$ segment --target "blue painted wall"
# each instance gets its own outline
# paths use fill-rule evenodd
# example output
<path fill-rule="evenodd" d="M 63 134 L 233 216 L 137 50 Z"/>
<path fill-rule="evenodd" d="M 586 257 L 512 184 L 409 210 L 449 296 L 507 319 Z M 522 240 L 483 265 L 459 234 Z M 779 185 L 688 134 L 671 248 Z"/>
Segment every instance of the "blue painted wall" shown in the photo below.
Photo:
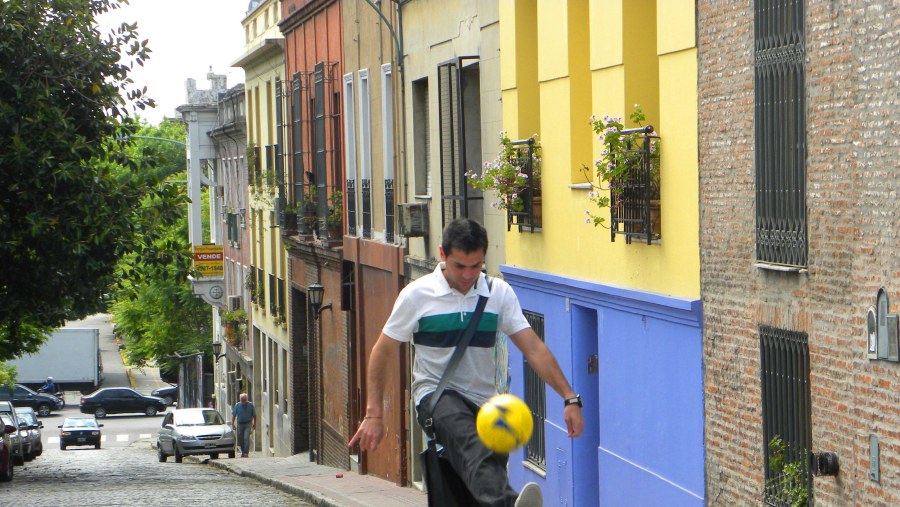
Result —
<path fill-rule="evenodd" d="M 547 387 L 546 475 L 524 464 L 524 449 L 510 456 L 510 480 L 517 489 L 530 480 L 542 485 L 545 505 L 594 506 L 704 506 L 703 393 L 701 311 L 700 301 L 669 297 L 502 265 L 500 271 L 516 292 L 524 309 L 544 315 L 545 339 L 573 387 L 584 398 L 585 433 L 575 441 L 566 437 L 562 400 L 551 388 Z M 513 345 L 509 352 L 511 392 L 524 398 L 523 356 Z M 599 372 L 588 373 L 588 357 L 595 353 L 599 358 Z"/>

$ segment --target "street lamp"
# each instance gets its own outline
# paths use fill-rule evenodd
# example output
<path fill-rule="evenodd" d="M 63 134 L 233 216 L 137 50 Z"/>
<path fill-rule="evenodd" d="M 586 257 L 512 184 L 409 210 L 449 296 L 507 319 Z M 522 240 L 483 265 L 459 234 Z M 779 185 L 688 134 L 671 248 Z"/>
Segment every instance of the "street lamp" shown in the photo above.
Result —
<path fill-rule="evenodd" d="M 320 313 L 327 309 L 332 309 L 332 303 L 322 306 L 322 301 L 325 288 L 320 284 L 316 283 L 308 286 L 307 291 L 308 301 L 314 312 L 315 319 L 318 320 Z"/>
<path fill-rule="evenodd" d="M 226 354 L 221 352 L 222 347 L 222 343 L 216 339 L 212 344 L 212 348 L 215 361 L 216 363 L 222 357 Z"/>

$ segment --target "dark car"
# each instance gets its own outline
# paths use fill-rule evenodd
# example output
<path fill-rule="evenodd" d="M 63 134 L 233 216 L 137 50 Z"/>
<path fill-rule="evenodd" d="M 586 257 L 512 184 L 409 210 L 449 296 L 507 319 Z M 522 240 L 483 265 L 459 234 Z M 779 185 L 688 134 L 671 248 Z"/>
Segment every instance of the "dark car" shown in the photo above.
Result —
<path fill-rule="evenodd" d="M 148 416 L 153 416 L 160 412 L 165 411 L 167 407 L 164 401 L 159 397 L 143 395 L 132 389 L 118 387 L 116 388 L 104 388 L 81 398 L 80 403 L 80 412 L 88 414 L 92 414 L 97 418 L 104 418 L 108 414 L 131 413 L 143 413 Z"/>
<path fill-rule="evenodd" d="M 151 395 L 161 398 L 165 402 L 167 406 L 172 404 L 178 401 L 178 386 L 176 385 L 169 386 L 157 389 L 151 392 Z"/>
<path fill-rule="evenodd" d="M 18 429 L 16 431 L 8 433 L 12 453 L 12 461 L 14 465 L 19 466 L 24 465 L 25 460 L 24 443 L 19 430 L 28 426 L 20 423 L 15 413 L 15 409 L 9 401 L 0 401 L 0 423 L 5 426 L 11 426 Z"/>
<path fill-rule="evenodd" d="M 16 432 L 16 428 L 11 425 L 2 424 L 2 418 L 0 418 L 0 482 L 8 482 L 12 480 L 14 475 L 14 469 L 12 455 L 11 444 L 9 435 Z"/>
<path fill-rule="evenodd" d="M 9 401 L 16 407 L 32 407 L 38 415 L 42 417 L 46 417 L 54 410 L 60 410 L 63 404 L 54 396 L 36 392 L 22 385 L 17 384 L 12 388 L 4 386 L 0 386 L 0 400 Z"/>
<path fill-rule="evenodd" d="M 208 408 L 189 408 L 187 409 L 176 409 L 166 414 L 157 436 L 158 458 L 160 462 L 165 462 L 168 456 L 173 456 L 176 463 L 181 463 L 184 455 L 208 455 L 213 459 L 217 459 L 220 453 L 226 453 L 230 459 L 235 457 L 235 433 L 216 410 Z"/>
<path fill-rule="evenodd" d="M 28 428 L 20 430 L 20 434 L 24 439 L 25 447 L 24 449 L 26 461 L 30 461 L 42 454 L 42 431 L 43 425 L 36 415 L 34 409 L 27 407 L 17 407 L 15 411 L 20 423 L 25 422 Z"/>
<path fill-rule="evenodd" d="M 71 417 L 65 419 L 62 425 L 57 426 L 61 429 L 60 434 L 60 450 L 66 450 L 68 446 L 86 446 L 93 445 L 95 449 L 100 449 L 102 436 L 100 428 L 104 425 L 97 423 L 93 417 Z"/>

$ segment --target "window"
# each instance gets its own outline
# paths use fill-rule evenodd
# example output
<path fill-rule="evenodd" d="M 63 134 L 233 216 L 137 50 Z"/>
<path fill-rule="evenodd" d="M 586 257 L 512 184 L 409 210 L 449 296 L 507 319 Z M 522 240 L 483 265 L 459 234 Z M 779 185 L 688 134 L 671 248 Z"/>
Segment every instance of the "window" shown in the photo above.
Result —
<path fill-rule="evenodd" d="M 427 196 L 431 194 L 430 141 L 428 82 L 427 78 L 423 78 L 412 83 L 412 122 L 415 192 L 416 196 Z"/>
<path fill-rule="evenodd" d="M 268 287 L 269 291 L 269 308 L 270 314 L 274 316 L 278 316 L 278 294 L 277 296 L 278 287 L 276 283 L 276 279 L 274 274 L 268 274 L 269 283 Z"/>
<path fill-rule="evenodd" d="M 468 170 L 481 171 L 480 74 L 477 57 L 462 57 L 438 66 L 440 157 L 442 208 L 442 227 L 459 217 L 469 217 L 483 222 L 483 211 L 480 206 L 469 206 L 469 187 L 466 182 L 465 175 Z M 469 60 L 476 61 L 464 67 L 464 63 Z"/>
<path fill-rule="evenodd" d="M 276 181 L 278 182 L 278 187 L 279 196 L 283 197 L 285 192 L 284 185 L 285 181 L 284 166 L 283 137 L 284 133 L 283 116 L 283 97 L 282 82 L 279 80 L 275 80 L 275 124 L 276 124 L 274 149 Z"/>
<path fill-rule="evenodd" d="M 345 200 L 347 207 L 348 218 L 347 222 L 348 228 L 348 235 L 357 236 L 357 159 L 356 114 L 353 73 L 349 73 L 343 76 L 344 90 L 344 128 L 346 140 L 345 148 L 346 170 L 346 193 Z"/>
<path fill-rule="evenodd" d="M 524 401 L 531 409 L 533 421 L 533 429 L 532 436 L 526 447 L 526 460 L 542 469 L 546 469 L 546 441 L 544 429 L 544 422 L 546 418 L 546 384 L 529 365 L 525 359 L 524 370 Z M 543 342 L 544 339 L 544 319 L 543 315 L 528 311 L 522 312 L 535 332 Z"/>
<path fill-rule="evenodd" d="M 265 300 L 266 302 L 265 285 L 265 274 L 262 268 L 257 267 L 257 288 L 258 300 L 257 302 L 264 314 L 266 309 Z"/>
<path fill-rule="evenodd" d="M 754 15 L 755 31 L 754 79 L 755 95 L 756 231 L 756 257 L 759 262 L 799 269 L 806 267 L 807 259 L 805 76 L 805 27 L 804 2 L 800 0 L 787 0 L 783 2 L 756 2 Z"/>
<path fill-rule="evenodd" d="M 280 316 L 282 321 L 284 322 L 286 318 L 285 307 L 286 309 L 286 283 L 284 279 L 279 278 L 277 286 L 277 315 Z"/>
<path fill-rule="evenodd" d="M 325 72 L 323 63 L 315 64 L 313 77 L 314 95 L 312 103 L 313 123 L 313 163 L 316 180 L 317 192 L 317 214 L 321 222 L 328 213 L 327 205 L 328 195 L 327 161 L 325 102 Z"/>
<path fill-rule="evenodd" d="M 372 209 L 371 186 L 372 173 L 371 160 L 371 128 L 369 98 L 370 99 L 368 69 L 362 69 L 358 71 L 359 87 L 359 134 L 360 140 L 359 153 L 361 194 L 362 198 L 362 237 L 369 239 L 372 235 Z"/>
<path fill-rule="evenodd" d="M 809 467 L 809 455 L 811 448 L 811 422 L 808 337 L 805 333 L 774 328 L 769 326 L 760 326 L 761 385 L 763 428 L 765 459 L 765 498 L 768 505 L 792 505 L 787 500 L 786 490 L 789 485 L 798 481 L 806 487 L 808 497 L 812 498 L 812 479 Z M 788 465 L 800 465 L 789 469 Z"/>
<path fill-rule="evenodd" d="M 294 199 L 299 200 L 304 194 L 304 173 L 303 154 L 302 131 L 302 108 L 301 85 L 301 73 L 295 73 L 291 82 L 291 112 L 290 116 L 291 120 L 291 145 L 293 155 L 292 160 L 294 191 Z"/>
<path fill-rule="evenodd" d="M 394 221 L 395 217 L 394 208 L 395 203 L 394 184 L 394 133 L 393 88 L 391 64 L 382 64 L 382 108 L 383 160 L 385 203 L 385 242 L 393 242 L 394 236 Z"/>

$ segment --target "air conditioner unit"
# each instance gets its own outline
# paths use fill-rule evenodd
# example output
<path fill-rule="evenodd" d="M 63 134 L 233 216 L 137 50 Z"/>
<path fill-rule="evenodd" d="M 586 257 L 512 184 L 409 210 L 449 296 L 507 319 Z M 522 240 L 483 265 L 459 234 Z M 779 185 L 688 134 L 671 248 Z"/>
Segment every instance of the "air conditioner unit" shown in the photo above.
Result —
<path fill-rule="evenodd" d="M 428 202 L 422 202 L 420 203 L 405 203 L 399 205 L 400 213 L 400 234 L 407 237 L 423 237 L 428 235 Z"/>
<path fill-rule="evenodd" d="M 228 311 L 235 311 L 241 308 L 242 304 L 241 295 L 231 295 L 227 297 L 228 303 Z"/>

